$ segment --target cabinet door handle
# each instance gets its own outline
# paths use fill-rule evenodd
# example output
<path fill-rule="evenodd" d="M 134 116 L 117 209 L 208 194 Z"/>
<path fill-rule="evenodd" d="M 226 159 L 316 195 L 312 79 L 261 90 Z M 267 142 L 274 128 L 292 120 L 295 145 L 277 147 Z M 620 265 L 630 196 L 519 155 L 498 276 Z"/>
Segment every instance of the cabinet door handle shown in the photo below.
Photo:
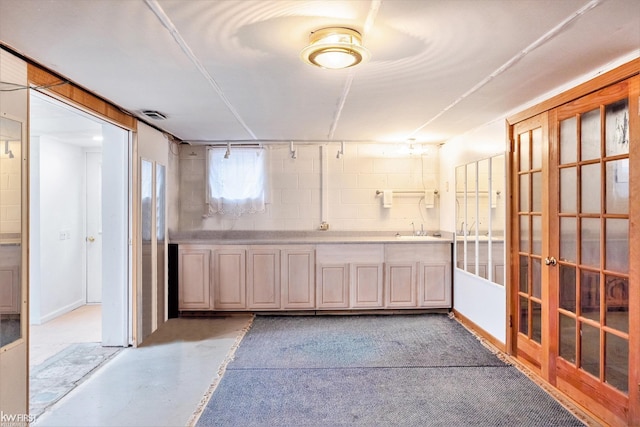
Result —
<path fill-rule="evenodd" d="M 553 266 L 557 265 L 557 261 L 554 256 L 545 258 L 545 265 L 549 266 Z"/>

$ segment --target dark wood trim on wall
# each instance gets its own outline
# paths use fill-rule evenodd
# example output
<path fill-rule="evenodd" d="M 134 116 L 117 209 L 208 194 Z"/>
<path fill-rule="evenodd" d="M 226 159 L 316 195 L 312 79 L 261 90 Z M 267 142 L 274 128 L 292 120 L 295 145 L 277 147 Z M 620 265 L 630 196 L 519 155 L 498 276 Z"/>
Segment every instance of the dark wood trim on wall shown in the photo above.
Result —
<path fill-rule="evenodd" d="M 137 119 L 131 115 L 123 111 L 113 104 L 83 89 L 72 82 L 32 63 L 28 63 L 28 80 L 31 85 L 46 87 L 48 91 L 52 92 L 71 103 L 78 105 L 107 120 L 117 125 L 132 131 L 137 131 Z"/>

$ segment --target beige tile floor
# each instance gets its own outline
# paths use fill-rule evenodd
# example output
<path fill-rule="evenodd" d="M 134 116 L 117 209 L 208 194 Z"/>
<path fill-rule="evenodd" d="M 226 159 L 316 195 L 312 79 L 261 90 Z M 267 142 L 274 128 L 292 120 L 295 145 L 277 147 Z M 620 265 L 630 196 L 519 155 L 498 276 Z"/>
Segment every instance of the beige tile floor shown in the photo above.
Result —
<path fill-rule="evenodd" d="M 91 342 L 101 342 L 101 305 L 97 304 L 85 305 L 41 325 L 30 325 L 29 336 L 29 351 L 30 357 L 29 361 L 31 366 L 39 365 L 44 361 L 74 343 Z"/>
<path fill-rule="evenodd" d="M 220 367 L 225 363 L 230 352 L 237 344 L 251 322 L 251 317 L 246 316 L 213 318 L 170 319 L 148 338 L 139 348 L 125 348 L 104 364 L 88 378 L 39 417 L 33 426 L 151 426 L 155 427 L 188 425 L 194 422 L 207 394 L 211 392 L 211 385 L 220 378 Z"/>

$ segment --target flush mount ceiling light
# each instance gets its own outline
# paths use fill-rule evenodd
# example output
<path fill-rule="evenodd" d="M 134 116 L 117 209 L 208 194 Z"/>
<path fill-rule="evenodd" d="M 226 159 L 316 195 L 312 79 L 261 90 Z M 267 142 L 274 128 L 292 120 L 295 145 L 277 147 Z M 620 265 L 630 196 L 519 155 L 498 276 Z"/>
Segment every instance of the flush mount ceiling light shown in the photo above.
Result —
<path fill-rule="evenodd" d="M 311 33 L 309 45 L 302 50 L 301 57 L 305 62 L 322 68 L 331 69 L 340 69 L 354 66 L 366 60 L 370 57 L 369 51 L 363 46 L 360 33 L 352 29 L 339 27 L 327 27 Z"/>

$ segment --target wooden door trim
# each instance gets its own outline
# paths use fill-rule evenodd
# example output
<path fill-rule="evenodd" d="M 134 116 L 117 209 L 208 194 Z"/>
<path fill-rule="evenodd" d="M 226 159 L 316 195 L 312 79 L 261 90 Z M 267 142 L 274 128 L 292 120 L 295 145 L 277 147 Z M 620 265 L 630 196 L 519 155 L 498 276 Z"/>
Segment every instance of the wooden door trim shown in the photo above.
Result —
<path fill-rule="evenodd" d="M 132 131 L 137 131 L 137 119 L 130 114 L 124 111 L 118 107 L 70 81 L 70 80 L 53 73 L 36 64 L 28 63 L 28 82 L 36 87 L 45 88 L 47 92 L 53 94 L 61 100 L 80 107 L 109 122 Z"/>
<path fill-rule="evenodd" d="M 629 326 L 640 329 L 640 279 L 640 240 L 640 203 L 631 203 L 632 200 L 640 200 L 640 75 L 629 80 L 629 128 L 630 132 L 629 139 L 629 169 L 630 175 L 629 202 L 629 262 Z M 640 330 L 636 330 L 636 333 L 630 333 L 629 338 L 629 421 L 629 425 L 640 425 Z M 636 278 L 635 283 L 631 282 L 631 278 Z"/>

